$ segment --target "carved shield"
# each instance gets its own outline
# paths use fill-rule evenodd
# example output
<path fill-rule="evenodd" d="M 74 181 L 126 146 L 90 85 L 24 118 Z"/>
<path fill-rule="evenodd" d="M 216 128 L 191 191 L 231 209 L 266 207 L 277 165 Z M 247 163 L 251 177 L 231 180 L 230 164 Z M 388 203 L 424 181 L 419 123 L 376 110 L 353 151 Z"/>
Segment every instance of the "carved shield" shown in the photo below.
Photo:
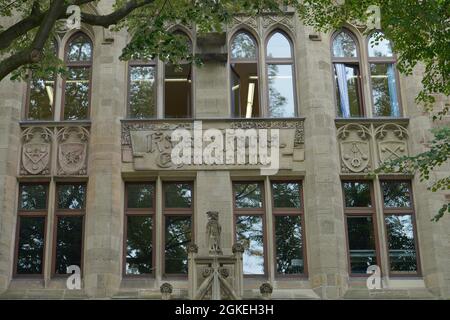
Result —
<path fill-rule="evenodd" d="M 407 154 L 407 147 L 405 142 L 403 141 L 380 141 L 379 143 L 378 141 L 379 151 L 379 158 L 381 162 L 389 161 L 394 160 Z"/>
<path fill-rule="evenodd" d="M 43 143 L 27 143 L 23 145 L 22 159 L 22 163 L 25 170 L 31 174 L 38 174 L 42 172 L 46 168 L 49 163 L 50 157 L 50 145 Z"/>
<path fill-rule="evenodd" d="M 61 143 L 59 146 L 59 154 L 58 152 L 59 164 L 62 171 L 67 174 L 78 174 L 80 170 L 84 167 L 86 156 L 86 144 L 82 143 L 74 142 L 68 142 L 66 143 Z"/>
<path fill-rule="evenodd" d="M 369 158 L 370 152 L 369 143 L 365 141 L 344 141 L 340 143 L 341 153 L 341 157 L 342 161 L 348 169 L 352 172 L 360 172 L 364 171 L 367 167 L 369 163 Z"/>

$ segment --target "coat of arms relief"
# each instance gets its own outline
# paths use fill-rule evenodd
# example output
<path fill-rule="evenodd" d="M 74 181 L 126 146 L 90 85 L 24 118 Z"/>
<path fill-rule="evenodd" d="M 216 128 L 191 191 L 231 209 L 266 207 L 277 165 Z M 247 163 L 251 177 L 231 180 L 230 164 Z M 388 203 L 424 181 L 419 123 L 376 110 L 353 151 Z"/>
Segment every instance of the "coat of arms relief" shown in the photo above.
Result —
<path fill-rule="evenodd" d="M 386 161 L 390 161 L 408 155 L 408 130 L 403 126 L 396 123 L 385 123 L 380 125 L 372 124 L 349 123 L 338 128 L 337 133 L 340 150 L 341 168 L 341 173 L 366 173 L 373 169 L 374 163 L 378 165 Z"/>
<path fill-rule="evenodd" d="M 20 175 L 49 175 L 53 174 L 60 175 L 87 175 L 87 154 L 89 131 L 83 127 L 65 127 L 61 128 L 51 127 L 32 126 L 24 129 L 22 133 L 22 149 L 21 156 Z"/>

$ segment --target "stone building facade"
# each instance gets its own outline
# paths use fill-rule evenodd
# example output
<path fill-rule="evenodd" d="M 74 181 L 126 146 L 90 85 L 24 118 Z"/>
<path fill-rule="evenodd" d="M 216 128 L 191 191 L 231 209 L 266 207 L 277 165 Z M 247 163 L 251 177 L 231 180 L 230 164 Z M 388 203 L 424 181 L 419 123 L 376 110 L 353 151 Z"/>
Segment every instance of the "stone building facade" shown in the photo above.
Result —
<path fill-rule="evenodd" d="M 205 61 L 202 67 L 184 65 L 180 72 L 160 61 L 119 61 L 119 57 L 130 36 L 124 32 L 112 32 L 99 27 L 87 27 L 62 33 L 56 40 L 56 53 L 67 61 L 71 76 L 36 80 L 31 83 L 2 80 L 0 87 L 0 298 L 194 298 L 210 271 L 199 267 L 203 263 L 212 268 L 220 260 L 219 272 L 239 297 L 285 299 L 450 298 L 450 220 L 448 216 L 437 223 L 430 221 L 450 194 L 431 193 L 417 176 L 385 175 L 373 178 L 366 175 L 384 160 L 424 151 L 433 124 L 414 100 L 420 89 L 421 67 L 408 77 L 395 72 L 395 59 L 386 40 L 374 49 L 369 45 L 370 39 L 356 26 L 321 34 L 303 25 L 293 13 L 285 16 L 236 17 L 222 34 L 197 35 L 193 26 L 170 26 L 171 32 L 182 32 Z M 171 132 L 179 128 L 192 132 L 201 120 L 201 134 L 208 129 L 279 129 L 279 171 L 265 176 L 255 162 L 178 165 L 171 162 Z M 377 264 L 381 271 L 381 289 L 368 290 L 366 267 Z M 81 270 L 81 289 L 67 289 L 67 266 L 76 264 Z M 220 233 L 221 254 L 217 260 L 211 259 L 210 235 Z M 110 12 L 111 1 L 101 1 L 97 8 L 85 7 L 103 14 Z M 436 179 L 448 175 L 450 167 L 434 173 Z M 216 296 L 205 291 L 203 298 Z"/>

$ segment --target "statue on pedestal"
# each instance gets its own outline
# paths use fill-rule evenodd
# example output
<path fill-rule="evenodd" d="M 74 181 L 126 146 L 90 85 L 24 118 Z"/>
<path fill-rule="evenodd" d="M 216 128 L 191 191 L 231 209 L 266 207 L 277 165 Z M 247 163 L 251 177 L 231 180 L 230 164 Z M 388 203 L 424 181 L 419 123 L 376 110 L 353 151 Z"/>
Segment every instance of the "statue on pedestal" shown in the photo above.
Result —
<path fill-rule="evenodd" d="M 218 217 L 219 213 L 216 211 L 208 211 L 207 214 L 208 218 L 208 222 L 206 226 L 206 231 L 208 247 L 210 255 L 222 255 L 221 243 L 220 239 L 221 235 L 221 227 L 219 223 Z"/>

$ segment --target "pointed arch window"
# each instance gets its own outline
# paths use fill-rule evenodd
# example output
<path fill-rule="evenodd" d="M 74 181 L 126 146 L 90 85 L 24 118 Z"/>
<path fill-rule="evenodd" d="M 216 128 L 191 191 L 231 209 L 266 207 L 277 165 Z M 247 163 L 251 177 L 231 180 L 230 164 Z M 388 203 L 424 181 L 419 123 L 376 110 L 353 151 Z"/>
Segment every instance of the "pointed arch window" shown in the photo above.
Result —
<path fill-rule="evenodd" d="M 192 116 L 192 64 L 182 60 L 178 66 L 166 63 L 164 67 L 164 118 L 188 118 Z M 190 39 L 183 31 L 177 31 L 174 33 L 186 39 L 186 44 L 192 53 L 193 47 Z"/>
<path fill-rule="evenodd" d="M 255 38 L 249 33 L 245 31 L 238 31 L 231 40 L 230 53 L 231 83 L 231 97 L 233 117 L 239 117 L 252 118 L 261 116 L 259 92 L 258 51 L 258 47 Z"/>
<path fill-rule="evenodd" d="M 268 82 L 268 116 L 273 118 L 288 117 L 296 117 L 296 101 L 295 97 L 293 51 L 292 43 L 284 33 L 280 31 L 275 31 L 270 35 L 267 43 L 266 52 L 267 84 Z"/>
<path fill-rule="evenodd" d="M 30 78 L 28 86 L 26 117 L 27 120 L 53 120 L 55 101 L 55 89 L 56 75 L 54 72 L 50 72 L 46 75 L 42 76 L 30 72 Z M 46 50 L 50 50 L 53 55 L 57 56 L 58 48 L 56 39 L 52 39 L 49 45 L 43 49 Z"/>
<path fill-rule="evenodd" d="M 362 101 L 362 91 L 360 67 L 360 60 L 356 38 L 348 31 L 344 29 L 336 33 L 332 42 L 332 58 L 335 83 L 338 116 L 343 118 L 360 117 L 364 115 Z"/>
<path fill-rule="evenodd" d="M 89 118 L 90 100 L 90 93 L 92 58 L 92 42 L 85 34 L 80 32 L 73 35 L 69 40 L 65 49 L 65 61 L 68 69 L 68 73 L 63 82 L 63 90 L 64 94 L 63 107 L 63 120 L 83 120 Z"/>
<path fill-rule="evenodd" d="M 400 111 L 398 91 L 398 83 L 397 74 L 395 68 L 395 58 L 390 41 L 384 37 L 383 33 L 377 31 L 372 33 L 368 41 L 368 58 L 370 74 L 371 91 L 373 106 L 373 112 L 374 116 L 400 117 Z"/>

